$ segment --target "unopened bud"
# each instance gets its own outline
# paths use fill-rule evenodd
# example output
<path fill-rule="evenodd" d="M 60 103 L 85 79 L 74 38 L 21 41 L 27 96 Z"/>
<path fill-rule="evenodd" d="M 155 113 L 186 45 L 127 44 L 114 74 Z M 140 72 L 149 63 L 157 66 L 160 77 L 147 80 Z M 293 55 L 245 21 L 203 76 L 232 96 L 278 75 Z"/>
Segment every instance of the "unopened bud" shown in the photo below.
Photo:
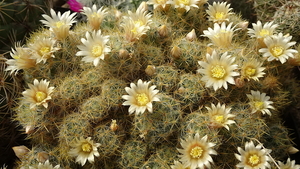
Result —
<path fill-rule="evenodd" d="M 290 148 L 289 146 L 288 153 L 290 154 L 294 154 L 300 151 L 296 148 L 292 146 Z"/>
<path fill-rule="evenodd" d="M 120 18 L 121 20 L 122 14 L 119 10 L 115 10 L 114 13 L 115 14 L 115 18 L 119 20 Z"/>
<path fill-rule="evenodd" d="M 242 29 L 242 30 L 246 30 L 248 28 L 249 22 L 248 21 L 244 21 L 239 23 L 238 22 L 238 27 Z"/>
<path fill-rule="evenodd" d="M 23 146 L 18 146 L 12 147 L 13 151 L 14 151 L 16 156 L 20 159 L 22 158 L 27 154 L 29 154 L 27 153 L 31 151 L 27 148 L 28 147 L 21 145 Z"/>
<path fill-rule="evenodd" d="M 168 31 L 166 25 L 161 25 L 163 26 L 160 26 L 158 30 L 158 34 L 162 37 L 166 37 L 168 35 Z"/>
<path fill-rule="evenodd" d="M 194 29 L 186 35 L 186 39 L 190 41 L 193 41 L 197 39 L 197 37 Z"/>
<path fill-rule="evenodd" d="M 207 47 L 206 52 L 208 54 L 211 56 L 213 52 L 214 49 L 210 47 Z"/>
<path fill-rule="evenodd" d="M 31 134 L 34 130 L 34 126 L 30 125 L 27 125 L 25 128 L 25 133 L 27 134 Z"/>
<path fill-rule="evenodd" d="M 116 120 L 113 120 L 113 118 L 110 126 L 110 128 L 112 131 L 116 131 L 118 128 L 118 124 L 117 126 Z"/>
<path fill-rule="evenodd" d="M 43 163 L 49 159 L 49 154 L 47 152 L 43 151 L 38 153 L 37 154 L 37 160 L 41 163 Z"/>
<path fill-rule="evenodd" d="M 154 75 L 156 71 L 156 69 L 154 65 L 148 65 L 146 69 L 145 68 L 145 73 L 150 76 Z"/>
<path fill-rule="evenodd" d="M 239 78 L 235 79 L 235 85 L 240 88 L 242 88 L 245 84 L 245 80 L 242 78 Z"/>
<path fill-rule="evenodd" d="M 171 55 L 175 58 L 177 59 L 178 58 L 181 56 L 181 49 L 179 47 L 175 46 L 171 49 Z"/>
<path fill-rule="evenodd" d="M 119 52 L 119 58 L 126 59 L 129 57 L 129 52 L 128 51 L 124 49 L 120 49 Z"/>

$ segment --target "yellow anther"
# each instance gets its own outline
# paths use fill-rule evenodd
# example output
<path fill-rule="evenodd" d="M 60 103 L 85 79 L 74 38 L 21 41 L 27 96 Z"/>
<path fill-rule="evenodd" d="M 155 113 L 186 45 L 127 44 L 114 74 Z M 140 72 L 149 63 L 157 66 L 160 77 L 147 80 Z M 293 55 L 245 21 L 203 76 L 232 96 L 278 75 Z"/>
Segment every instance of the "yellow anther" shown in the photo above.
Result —
<path fill-rule="evenodd" d="M 84 144 L 83 143 L 81 147 L 83 152 L 88 152 L 88 153 L 92 151 L 92 147 L 91 144 L 87 143 Z"/>
<path fill-rule="evenodd" d="M 264 102 L 259 101 L 255 101 L 254 104 L 255 108 L 257 108 L 259 110 L 263 109 L 264 105 Z"/>
<path fill-rule="evenodd" d="M 223 78 L 226 72 L 223 66 L 217 65 L 215 66 L 213 66 L 211 70 L 212 76 L 213 77 L 219 79 Z"/>
<path fill-rule="evenodd" d="M 249 160 L 249 163 L 253 166 L 257 165 L 258 164 L 260 160 L 259 156 L 255 155 L 251 155 L 248 160 Z"/>
<path fill-rule="evenodd" d="M 200 146 L 195 146 L 197 147 L 192 148 L 190 152 L 191 157 L 194 158 L 198 158 L 198 159 L 202 156 L 203 150 Z"/>
<path fill-rule="evenodd" d="M 55 23 L 56 27 L 59 28 L 64 25 L 66 24 L 60 21 L 59 21 Z"/>
<path fill-rule="evenodd" d="M 40 49 L 40 53 L 43 55 L 44 55 L 50 52 L 50 48 L 48 47 L 43 47 Z"/>
<path fill-rule="evenodd" d="M 272 47 L 270 52 L 271 52 L 273 56 L 277 57 L 283 54 L 284 50 L 284 48 L 280 46 L 276 46 Z"/>
<path fill-rule="evenodd" d="M 215 117 L 215 121 L 219 123 L 223 123 L 224 121 L 224 116 L 222 115 L 216 115 Z"/>
<path fill-rule="evenodd" d="M 102 55 L 103 53 L 103 49 L 101 45 L 94 45 L 92 49 L 92 53 L 94 57 L 98 57 Z"/>
<path fill-rule="evenodd" d="M 245 75 L 250 77 L 255 75 L 256 73 L 256 69 L 249 67 L 245 69 Z"/>
<path fill-rule="evenodd" d="M 40 91 L 36 92 L 35 98 L 36 96 L 36 101 L 39 102 L 43 101 L 47 96 L 47 94 L 43 92 Z"/>
<path fill-rule="evenodd" d="M 145 106 L 148 102 L 149 104 L 149 99 L 147 95 L 144 93 L 140 93 L 142 94 L 137 94 L 136 97 L 137 104 L 140 106 Z"/>
<path fill-rule="evenodd" d="M 270 31 L 266 29 L 262 29 L 259 33 L 260 36 L 265 37 L 270 36 Z"/>
<path fill-rule="evenodd" d="M 225 15 L 224 12 L 216 12 L 215 17 L 218 21 L 219 20 L 224 19 Z"/>
<path fill-rule="evenodd" d="M 179 4 L 189 5 L 190 1 L 191 0 L 179 0 Z"/>

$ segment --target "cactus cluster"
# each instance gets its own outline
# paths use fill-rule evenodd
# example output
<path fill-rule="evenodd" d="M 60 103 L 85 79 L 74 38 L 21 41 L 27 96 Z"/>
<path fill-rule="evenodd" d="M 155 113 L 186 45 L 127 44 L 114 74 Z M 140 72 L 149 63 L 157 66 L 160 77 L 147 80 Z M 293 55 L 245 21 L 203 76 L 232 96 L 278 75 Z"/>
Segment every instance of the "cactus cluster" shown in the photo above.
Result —
<path fill-rule="evenodd" d="M 11 54 L 13 59 L 8 60 L 6 71 L 13 73 L 22 73 L 26 84 L 15 110 L 16 114 L 14 118 L 24 129 L 33 146 L 28 149 L 20 146 L 15 152 L 21 156 L 17 168 L 37 168 L 43 165 L 50 165 L 60 168 L 179 168 L 181 164 L 183 168 L 229 168 L 253 166 L 259 168 L 270 167 L 275 168 L 279 165 L 278 161 L 286 161 L 294 145 L 281 121 L 281 116 L 289 105 L 297 105 L 299 86 L 296 79 L 289 78 L 293 67 L 293 59 L 299 59 L 290 36 L 284 36 L 278 31 L 263 37 L 259 36 L 271 32 L 271 28 L 247 30 L 248 23 L 233 12 L 227 2 L 208 4 L 206 0 L 183 1 L 179 0 L 167 1 L 150 0 L 129 11 L 118 10 L 113 7 L 84 7 L 82 13 L 87 15 L 87 20 L 75 23 L 75 16 L 68 11 L 63 14 L 50 11 L 51 15 L 43 15 L 45 27 L 34 32 L 23 47 L 16 45 Z M 97 18 L 104 18 L 98 28 L 92 26 Z M 22 55 L 22 50 L 30 52 L 31 56 Z M 148 4 L 155 8 L 148 12 Z"/>

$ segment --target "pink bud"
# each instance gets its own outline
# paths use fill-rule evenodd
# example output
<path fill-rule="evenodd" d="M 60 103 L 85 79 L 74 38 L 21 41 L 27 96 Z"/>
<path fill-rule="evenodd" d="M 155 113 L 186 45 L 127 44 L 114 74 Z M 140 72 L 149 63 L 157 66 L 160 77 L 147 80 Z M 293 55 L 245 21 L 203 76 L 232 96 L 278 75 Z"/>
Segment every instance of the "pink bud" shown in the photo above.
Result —
<path fill-rule="evenodd" d="M 81 12 L 83 8 L 83 5 L 75 0 L 68 0 L 67 3 L 70 7 L 71 10 L 75 12 Z"/>

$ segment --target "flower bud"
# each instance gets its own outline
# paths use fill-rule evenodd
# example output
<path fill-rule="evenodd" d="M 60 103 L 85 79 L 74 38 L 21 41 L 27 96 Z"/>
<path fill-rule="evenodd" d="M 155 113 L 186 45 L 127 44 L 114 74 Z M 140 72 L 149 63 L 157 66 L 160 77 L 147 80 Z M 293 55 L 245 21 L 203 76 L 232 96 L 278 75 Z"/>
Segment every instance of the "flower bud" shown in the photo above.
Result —
<path fill-rule="evenodd" d="M 176 59 L 180 57 L 182 52 L 181 53 L 181 49 L 179 47 L 175 46 L 171 49 L 171 55 Z"/>
<path fill-rule="evenodd" d="M 119 52 L 119 58 L 126 59 L 130 56 L 129 55 L 128 51 L 124 49 L 120 49 Z"/>
<path fill-rule="evenodd" d="M 12 147 L 13 151 L 14 151 L 16 156 L 20 159 L 24 157 L 24 156 L 28 154 L 29 151 L 30 153 L 30 151 L 27 147 L 22 145 L 23 146 L 16 146 Z"/>
<path fill-rule="evenodd" d="M 119 10 L 115 10 L 114 13 L 115 17 L 117 20 L 121 19 L 122 15 L 122 14 Z"/>
<path fill-rule="evenodd" d="M 248 21 L 245 21 L 238 23 L 238 27 L 242 29 L 243 30 L 247 30 L 249 23 Z"/>
<path fill-rule="evenodd" d="M 197 39 L 197 37 L 194 29 L 186 35 L 186 39 L 190 41 L 193 41 Z"/>
<path fill-rule="evenodd" d="M 31 134 L 34 130 L 34 126 L 30 125 L 27 125 L 25 128 L 25 133 L 27 134 Z"/>
<path fill-rule="evenodd" d="M 146 74 L 150 76 L 154 75 L 156 71 L 156 69 L 154 65 L 148 65 L 146 69 L 145 70 Z"/>
<path fill-rule="evenodd" d="M 166 37 L 168 35 L 168 31 L 166 25 L 161 25 L 163 26 L 160 26 L 158 30 L 158 34 L 162 37 Z"/>
<path fill-rule="evenodd" d="M 212 55 L 212 53 L 214 49 L 210 47 L 207 47 L 206 52 L 207 54 Z"/>
<path fill-rule="evenodd" d="M 40 163 L 44 163 L 45 161 L 49 160 L 49 154 L 47 152 L 43 151 L 38 153 L 37 154 L 37 159 Z"/>
<path fill-rule="evenodd" d="M 292 146 L 288 148 L 288 153 L 290 154 L 294 154 L 300 151 L 296 148 Z"/>
<path fill-rule="evenodd" d="M 116 131 L 118 128 L 118 124 L 117 126 L 116 120 L 113 120 L 113 118 L 110 126 L 110 128 L 112 131 Z"/>
<path fill-rule="evenodd" d="M 141 11 L 142 13 L 148 11 L 148 6 L 146 2 L 147 1 L 143 1 L 139 6 L 137 9 L 137 11 Z"/>
<path fill-rule="evenodd" d="M 245 82 L 243 78 L 239 78 L 235 79 L 235 85 L 240 88 L 242 88 L 245 84 Z"/>

